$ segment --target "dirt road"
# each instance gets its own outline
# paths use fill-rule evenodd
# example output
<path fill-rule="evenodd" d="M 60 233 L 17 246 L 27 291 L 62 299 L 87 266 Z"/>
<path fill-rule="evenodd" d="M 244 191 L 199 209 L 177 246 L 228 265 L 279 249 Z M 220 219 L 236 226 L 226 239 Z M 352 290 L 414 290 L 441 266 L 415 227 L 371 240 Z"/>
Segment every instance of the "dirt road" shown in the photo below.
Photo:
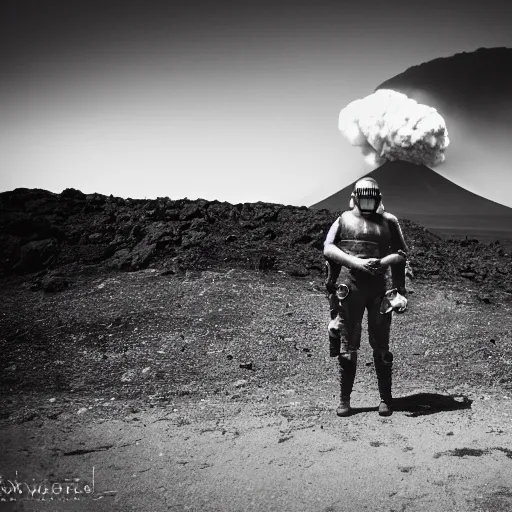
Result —
<path fill-rule="evenodd" d="M 428 395 L 402 401 L 404 410 L 395 412 L 390 418 L 380 418 L 375 410 L 375 395 L 370 398 L 359 391 L 354 394 L 355 414 L 348 418 L 336 418 L 332 398 L 317 390 L 312 394 L 282 393 L 272 408 L 267 401 L 241 405 L 229 401 L 183 401 L 165 409 L 128 415 L 124 418 L 76 423 L 70 428 L 66 421 L 47 421 L 40 428 L 29 423 L 2 430 L 2 477 L 13 480 L 18 470 L 18 480 L 32 484 L 44 479 L 61 482 L 67 478 L 77 478 L 91 485 L 94 467 L 94 494 L 54 493 L 55 499 L 42 501 L 38 492 L 31 501 L 26 490 L 18 501 L 0 503 L 0 510 L 51 511 L 166 511 L 196 510 L 207 511 L 397 511 L 504 511 L 512 509 L 512 457 L 511 400 L 488 395 L 474 398 L 469 408 L 442 411 L 428 405 Z"/>

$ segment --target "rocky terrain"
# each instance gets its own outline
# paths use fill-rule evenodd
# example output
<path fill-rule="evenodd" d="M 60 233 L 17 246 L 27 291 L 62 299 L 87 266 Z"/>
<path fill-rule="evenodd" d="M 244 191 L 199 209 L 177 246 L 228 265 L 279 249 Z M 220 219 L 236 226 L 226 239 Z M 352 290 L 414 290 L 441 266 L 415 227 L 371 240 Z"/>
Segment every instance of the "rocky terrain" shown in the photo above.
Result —
<path fill-rule="evenodd" d="M 90 268 L 132 271 L 153 267 L 171 273 L 195 269 L 236 268 L 281 271 L 296 277 L 318 277 L 323 275 L 324 267 L 321 251 L 326 232 L 339 213 L 328 211 L 264 203 L 249 203 L 233 205 L 216 201 L 160 198 L 154 200 L 126 199 L 96 194 L 86 195 L 74 189 L 66 189 L 60 195 L 37 189 L 17 189 L 0 194 L 0 272 L 4 275 L 18 274 L 34 276 L 32 286 L 50 291 L 64 288 L 73 281 L 72 274 L 79 268 Z M 488 291 L 499 290 L 512 294 L 512 285 L 507 277 L 512 269 L 512 259 L 499 240 L 484 244 L 475 239 L 446 240 L 405 219 L 400 220 L 410 251 L 410 264 L 417 279 L 467 280 L 476 282 Z"/>

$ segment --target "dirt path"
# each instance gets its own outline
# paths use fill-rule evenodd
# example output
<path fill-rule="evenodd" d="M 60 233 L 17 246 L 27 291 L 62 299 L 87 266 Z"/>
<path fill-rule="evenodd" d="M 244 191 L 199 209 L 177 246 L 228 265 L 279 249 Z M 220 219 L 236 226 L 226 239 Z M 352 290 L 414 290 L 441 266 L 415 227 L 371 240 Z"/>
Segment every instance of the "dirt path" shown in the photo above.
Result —
<path fill-rule="evenodd" d="M 91 485 L 94 467 L 94 493 L 78 495 L 79 500 L 52 500 L 29 500 L 27 492 L 17 502 L 0 502 L 0 510 L 53 511 L 83 510 L 158 511 L 163 510 L 240 511 L 351 511 L 355 510 L 402 511 L 503 511 L 512 509 L 512 431 L 511 427 L 512 401 L 494 396 L 474 396 L 470 407 L 452 410 L 441 410 L 428 406 L 428 395 L 417 396 L 414 408 L 411 401 L 389 418 L 380 418 L 374 409 L 375 401 L 359 392 L 354 392 L 355 414 L 349 418 L 337 418 L 334 413 L 335 402 L 316 390 L 317 407 L 303 415 L 306 396 L 283 394 L 278 403 L 240 404 L 229 401 L 181 401 L 170 408 L 134 414 L 115 420 L 74 422 L 48 421 L 39 426 L 28 423 L 3 429 L 2 477 L 13 479 L 18 471 L 18 481 L 32 484 L 46 478 L 58 483 L 68 478 L 80 478 L 79 491 L 86 482 Z"/>

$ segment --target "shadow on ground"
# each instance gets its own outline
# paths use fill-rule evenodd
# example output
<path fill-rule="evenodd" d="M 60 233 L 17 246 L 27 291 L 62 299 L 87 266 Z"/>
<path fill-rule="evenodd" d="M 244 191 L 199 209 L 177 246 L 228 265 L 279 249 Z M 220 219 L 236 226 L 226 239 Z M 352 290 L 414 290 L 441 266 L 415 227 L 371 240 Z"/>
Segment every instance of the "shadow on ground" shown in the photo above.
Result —
<path fill-rule="evenodd" d="M 469 398 L 463 395 L 443 395 L 435 393 L 417 393 L 412 395 L 394 399 L 393 404 L 394 410 L 399 411 L 410 412 L 409 416 L 413 417 L 437 413 L 443 411 L 450 411 L 471 408 L 472 402 Z"/>
<path fill-rule="evenodd" d="M 407 412 L 409 417 L 414 417 L 427 415 L 445 411 L 450 411 L 454 410 L 467 409 L 471 408 L 472 402 L 468 397 L 461 395 L 443 395 L 435 393 L 418 393 L 411 395 L 393 399 L 393 411 Z M 378 407 L 358 407 L 352 408 L 352 414 L 356 414 L 366 412 L 377 411 Z"/>

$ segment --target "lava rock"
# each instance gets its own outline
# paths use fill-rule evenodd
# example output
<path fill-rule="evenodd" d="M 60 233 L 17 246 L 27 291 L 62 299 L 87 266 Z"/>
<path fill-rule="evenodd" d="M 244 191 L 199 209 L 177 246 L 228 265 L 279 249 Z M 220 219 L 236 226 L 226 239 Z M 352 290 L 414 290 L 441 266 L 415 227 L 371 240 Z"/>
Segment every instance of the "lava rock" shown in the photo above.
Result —
<path fill-rule="evenodd" d="M 57 273 L 50 273 L 41 278 L 41 288 L 44 292 L 51 293 L 55 293 L 63 290 L 69 287 L 70 281 L 66 277 L 61 275 Z"/>
<path fill-rule="evenodd" d="M 34 272 L 40 270 L 48 265 L 52 258 L 53 258 L 59 253 L 59 247 L 57 241 L 54 239 L 46 239 L 29 242 L 21 247 L 19 262 L 15 265 L 14 270 L 20 272 Z"/>

